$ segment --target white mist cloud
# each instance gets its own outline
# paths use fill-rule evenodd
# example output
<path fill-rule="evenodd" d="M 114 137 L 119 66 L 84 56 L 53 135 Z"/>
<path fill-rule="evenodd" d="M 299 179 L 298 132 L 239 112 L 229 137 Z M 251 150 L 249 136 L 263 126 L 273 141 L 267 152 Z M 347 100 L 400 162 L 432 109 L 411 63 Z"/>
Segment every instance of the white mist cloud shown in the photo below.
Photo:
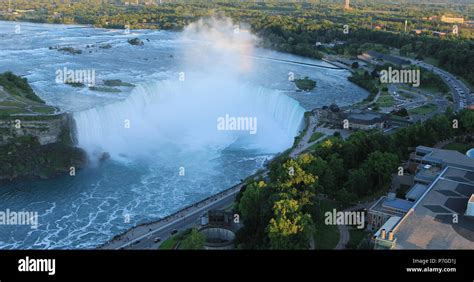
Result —
<path fill-rule="evenodd" d="M 182 62 L 185 67 L 192 69 L 204 69 L 209 72 L 230 72 L 235 75 L 239 72 L 244 72 L 252 68 L 252 60 L 250 56 L 254 54 L 254 47 L 258 42 L 258 38 L 248 30 L 241 27 L 228 18 L 211 17 L 201 19 L 196 22 L 189 25 L 183 31 L 181 38 L 182 43 L 187 46 L 183 58 Z"/>
<path fill-rule="evenodd" d="M 113 157 L 123 155 L 128 157 L 139 156 L 148 156 L 150 152 L 164 150 L 194 151 L 199 150 L 210 150 L 214 153 L 232 144 L 241 147 L 256 149 L 272 153 L 281 151 L 293 144 L 293 138 L 299 130 L 304 111 L 295 100 L 275 91 L 248 84 L 248 75 L 253 75 L 251 55 L 258 39 L 253 35 L 241 29 L 235 33 L 235 25 L 228 19 L 209 18 L 201 20 L 188 26 L 181 35 L 180 41 L 184 46 L 184 54 L 179 60 L 179 69 L 184 73 L 185 81 L 180 81 L 178 75 L 166 81 L 151 82 L 138 86 L 126 100 L 107 106 L 90 110 L 76 114 L 79 145 L 91 151 L 108 151 Z M 256 134 L 240 131 L 227 131 L 217 130 L 218 117 L 226 116 L 256 118 L 259 126 L 255 130 Z M 124 129 L 124 120 L 130 120 L 130 129 Z"/>

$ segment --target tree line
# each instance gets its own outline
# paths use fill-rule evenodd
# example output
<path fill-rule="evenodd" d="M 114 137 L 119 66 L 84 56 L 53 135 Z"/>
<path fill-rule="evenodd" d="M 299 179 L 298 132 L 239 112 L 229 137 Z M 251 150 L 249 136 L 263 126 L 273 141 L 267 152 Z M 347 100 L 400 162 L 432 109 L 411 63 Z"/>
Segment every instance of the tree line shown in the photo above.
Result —
<path fill-rule="evenodd" d="M 432 146 L 440 141 L 474 132 L 474 112 L 466 109 L 456 113 L 450 111 L 432 118 L 423 123 L 417 123 L 402 129 L 391 135 L 385 135 L 377 131 L 357 131 L 344 141 L 338 136 L 333 136 L 318 145 L 315 149 L 296 158 L 280 157 L 269 164 L 269 178 L 249 181 L 237 196 L 237 208 L 245 226 L 237 233 L 238 247 L 246 249 L 306 249 L 310 246 L 314 232 L 314 221 L 318 215 L 318 192 L 347 203 L 357 201 L 387 189 L 390 184 L 392 174 L 397 172 L 401 161 L 408 159 L 409 154 L 419 145 Z"/>

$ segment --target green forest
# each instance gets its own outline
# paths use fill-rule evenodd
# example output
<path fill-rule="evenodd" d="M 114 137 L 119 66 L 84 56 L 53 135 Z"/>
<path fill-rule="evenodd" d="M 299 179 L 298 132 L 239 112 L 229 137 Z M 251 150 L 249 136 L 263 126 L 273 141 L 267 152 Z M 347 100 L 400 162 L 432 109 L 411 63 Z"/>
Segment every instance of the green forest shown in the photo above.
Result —
<path fill-rule="evenodd" d="M 434 117 L 423 123 L 418 123 L 399 130 L 390 136 L 377 131 L 369 132 L 359 131 L 351 135 L 346 141 L 337 136 L 329 137 L 315 148 L 295 159 L 283 156 L 272 162 L 269 167 L 269 179 L 250 180 L 237 196 L 238 210 L 245 224 L 238 234 L 239 247 L 246 249 L 308 249 L 312 235 L 315 230 L 314 219 L 318 218 L 319 212 L 318 195 L 323 194 L 346 204 L 364 200 L 371 196 L 385 193 L 388 189 L 392 174 L 396 172 L 402 161 L 407 159 L 417 145 L 432 146 L 440 141 L 474 132 L 474 111 L 464 110 L 458 113 L 449 112 Z M 458 121 L 458 128 L 452 125 L 454 120 Z"/>

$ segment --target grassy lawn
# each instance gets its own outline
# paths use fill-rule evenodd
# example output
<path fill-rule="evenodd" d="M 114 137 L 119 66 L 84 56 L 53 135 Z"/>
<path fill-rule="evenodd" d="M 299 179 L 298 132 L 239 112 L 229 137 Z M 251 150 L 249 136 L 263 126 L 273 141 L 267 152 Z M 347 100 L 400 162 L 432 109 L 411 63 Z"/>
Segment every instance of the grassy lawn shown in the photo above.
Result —
<path fill-rule="evenodd" d="M 392 95 L 391 95 L 387 92 L 383 91 L 385 92 L 382 92 L 378 100 L 377 101 L 376 105 L 380 107 L 392 107 L 395 103 L 395 101 Z"/>
<path fill-rule="evenodd" d="M 431 94 L 439 96 L 445 92 L 443 90 L 439 88 L 434 86 L 420 86 L 419 88 L 422 90 Z"/>
<path fill-rule="evenodd" d="M 407 92 L 401 91 L 399 91 L 398 94 L 404 98 L 407 99 L 411 99 L 415 98 L 415 96 Z"/>
<path fill-rule="evenodd" d="M 305 126 L 303 130 L 299 133 L 299 135 L 294 138 L 294 141 L 293 146 L 294 146 L 299 143 L 301 139 L 306 133 L 308 129 L 310 122 L 310 118 L 311 112 L 307 111 L 309 112 L 305 112 L 304 116 L 305 122 Z M 291 150 L 287 150 L 288 152 Z"/>
<path fill-rule="evenodd" d="M 347 248 L 350 249 L 358 249 L 359 246 L 363 240 L 367 240 L 366 239 L 369 235 L 371 233 L 363 229 L 351 228 L 349 230 L 350 236 L 349 243 L 348 241 Z"/>
<path fill-rule="evenodd" d="M 429 64 L 436 66 L 438 66 L 438 60 L 434 58 L 430 57 L 425 57 L 423 61 Z"/>
<path fill-rule="evenodd" d="M 310 143 L 317 140 L 317 139 L 321 138 L 324 134 L 320 132 L 314 132 L 310 138 L 308 142 L 309 143 Z"/>
<path fill-rule="evenodd" d="M 2 101 L 1 103 L 0 101 L 0 106 L 16 107 L 20 107 L 21 108 L 25 106 L 25 105 L 16 101 Z"/>
<path fill-rule="evenodd" d="M 456 142 L 452 142 L 444 146 L 443 149 L 452 150 L 454 150 L 464 154 L 470 149 L 474 147 L 474 144 L 468 144 Z"/>
<path fill-rule="evenodd" d="M 1 109 L 0 112 L 0 116 L 8 116 L 14 114 L 19 114 L 24 113 L 24 110 L 22 109 L 16 108 L 12 108 L 10 109 Z"/>
<path fill-rule="evenodd" d="M 457 77 L 469 88 L 470 88 L 471 91 L 474 91 L 474 85 L 470 83 L 465 79 L 461 77 Z"/>
<path fill-rule="evenodd" d="M 51 114 L 55 112 L 57 110 L 53 107 L 50 107 L 45 106 L 41 107 L 36 107 L 32 108 L 32 112 L 33 111 L 37 113 L 46 114 Z"/>
<path fill-rule="evenodd" d="M 336 225 L 325 225 L 325 217 L 324 215 L 326 211 L 331 211 L 334 209 L 341 210 L 345 208 L 343 204 L 327 201 L 321 201 L 320 210 L 319 216 L 316 222 L 314 237 L 316 249 L 334 249 L 339 241 L 339 231 Z"/>
<path fill-rule="evenodd" d="M 337 138 L 333 136 L 329 136 L 320 141 L 315 143 L 310 146 L 305 150 L 302 152 L 305 153 L 312 152 L 313 151 L 324 142 L 327 140 L 332 140 L 332 138 Z"/>
<path fill-rule="evenodd" d="M 393 120 L 400 121 L 405 121 L 408 120 L 404 117 L 398 116 L 399 115 L 390 114 L 390 118 Z"/>
<path fill-rule="evenodd" d="M 170 250 L 174 249 L 174 248 L 179 241 L 175 238 L 178 236 L 174 235 L 169 238 L 161 243 L 158 249 L 163 250 Z"/>
<path fill-rule="evenodd" d="M 434 112 L 437 108 L 438 107 L 434 104 L 430 104 L 432 103 L 428 104 L 427 104 L 420 107 L 409 110 L 409 113 L 413 115 L 423 115 L 428 114 Z"/>
<path fill-rule="evenodd" d="M 173 235 L 169 238 L 161 243 L 158 249 L 161 250 L 166 250 L 175 249 L 176 245 L 187 238 L 191 232 L 191 229 L 187 229 L 185 230 L 180 232 L 174 235 Z"/>

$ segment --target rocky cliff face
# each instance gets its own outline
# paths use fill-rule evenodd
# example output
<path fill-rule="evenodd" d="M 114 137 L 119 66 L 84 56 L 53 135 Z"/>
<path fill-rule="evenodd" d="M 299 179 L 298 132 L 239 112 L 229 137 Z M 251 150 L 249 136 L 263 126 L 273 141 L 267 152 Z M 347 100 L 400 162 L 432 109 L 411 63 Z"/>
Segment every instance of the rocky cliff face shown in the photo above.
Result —
<path fill-rule="evenodd" d="M 40 145 L 44 145 L 58 142 L 63 128 L 70 124 L 70 117 L 66 114 L 59 114 L 59 115 L 40 117 L 35 116 L 11 117 L 4 119 L 0 119 L 0 146 L 13 142 L 16 138 L 26 136 L 35 136 L 40 144 Z"/>
<path fill-rule="evenodd" d="M 85 151 L 75 146 L 75 124 L 73 118 L 68 114 L 60 114 L 49 116 L 32 116 L 10 117 L 0 119 L 0 180 L 11 180 L 17 178 L 29 178 L 33 177 L 48 178 L 58 175 L 68 173 L 72 168 L 78 169 L 84 166 L 87 160 Z"/>

